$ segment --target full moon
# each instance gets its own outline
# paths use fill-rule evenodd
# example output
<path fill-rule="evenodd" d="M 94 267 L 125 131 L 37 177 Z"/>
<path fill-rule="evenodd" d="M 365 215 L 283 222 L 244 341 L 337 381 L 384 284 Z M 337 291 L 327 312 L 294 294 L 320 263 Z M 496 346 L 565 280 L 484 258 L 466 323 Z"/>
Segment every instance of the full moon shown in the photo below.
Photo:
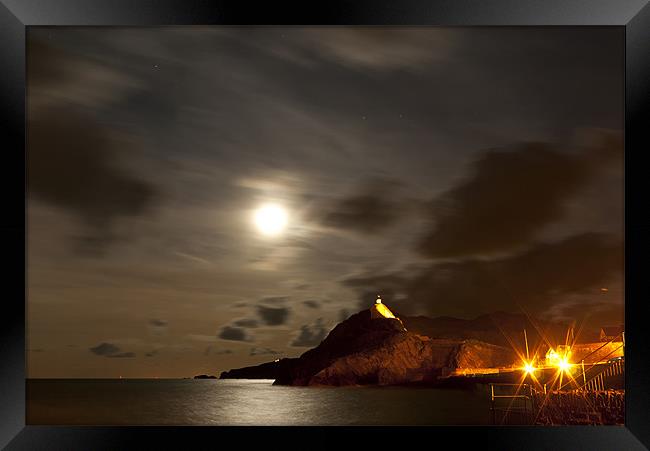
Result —
<path fill-rule="evenodd" d="M 277 235 L 285 229 L 288 221 L 288 216 L 286 210 L 280 206 L 273 204 L 269 204 L 263 206 L 256 210 L 254 220 L 259 231 L 265 235 L 272 236 Z"/>

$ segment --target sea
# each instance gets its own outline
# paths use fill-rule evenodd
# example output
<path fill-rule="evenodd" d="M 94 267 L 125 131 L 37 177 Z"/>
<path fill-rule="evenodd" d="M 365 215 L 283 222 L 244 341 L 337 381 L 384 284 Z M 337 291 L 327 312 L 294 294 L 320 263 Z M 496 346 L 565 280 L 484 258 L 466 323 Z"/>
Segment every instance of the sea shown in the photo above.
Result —
<path fill-rule="evenodd" d="M 272 385 L 273 380 L 155 379 L 29 379 L 27 383 L 27 424 L 34 425 L 199 425 L 258 426 L 385 425 L 482 425 L 490 423 L 490 398 L 487 387 L 478 385 L 471 389 L 383 387 L 297 387 Z"/>

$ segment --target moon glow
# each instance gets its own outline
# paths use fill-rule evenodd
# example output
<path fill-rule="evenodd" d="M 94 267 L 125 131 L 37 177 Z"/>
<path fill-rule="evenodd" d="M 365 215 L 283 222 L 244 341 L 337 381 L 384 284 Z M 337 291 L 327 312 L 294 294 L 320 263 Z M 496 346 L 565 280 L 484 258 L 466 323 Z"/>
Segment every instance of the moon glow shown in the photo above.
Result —
<path fill-rule="evenodd" d="M 272 204 L 268 204 L 261 207 L 255 211 L 254 220 L 257 229 L 263 234 L 269 236 L 275 236 L 280 234 L 286 227 L 288 220 L 288 215 L 286 209 L 278 205 Z"/>

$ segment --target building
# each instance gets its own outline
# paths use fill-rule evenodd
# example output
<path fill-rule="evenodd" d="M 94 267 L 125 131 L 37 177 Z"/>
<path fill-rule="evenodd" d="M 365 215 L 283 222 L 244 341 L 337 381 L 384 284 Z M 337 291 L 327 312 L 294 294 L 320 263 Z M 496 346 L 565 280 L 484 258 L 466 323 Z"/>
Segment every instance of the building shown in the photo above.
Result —
<path fill-rule="evenodd" d="M 378 295 L 377 299 L 371 309 L 371 318 L 375 319 L 378 318 L 396 318 L 395 316 L 386 305 L 382 303 L 381 299 Z"/>
<path fill-rule="evenodd" d="M 601 342 L 607 342 L 612 341 L 621 342 L 623 341 L 624 325 L 620 325 L 618 326 L 606 326 L 601 328 L 599 337 Z"/>
<path fill-rule="evenodd" d="M 558 366 L 563 363 L 568 363 L 572 356 L 572 348 L 567 345 L 559 345 L 555 348 L 549 348 L 545 356 L 546 365 L 551 366 Z"/>
<path fill-rule="evenodd" d="M 394 319 L 398 321 L 401 325 L 404 331 L 407 331 L 401 320 L 393 314 L 389 308 L 384 304 L 383 304 L 379 295 L 376 300 L 374 305 L 370 308 L 371 318 L 374 319 Z"/>

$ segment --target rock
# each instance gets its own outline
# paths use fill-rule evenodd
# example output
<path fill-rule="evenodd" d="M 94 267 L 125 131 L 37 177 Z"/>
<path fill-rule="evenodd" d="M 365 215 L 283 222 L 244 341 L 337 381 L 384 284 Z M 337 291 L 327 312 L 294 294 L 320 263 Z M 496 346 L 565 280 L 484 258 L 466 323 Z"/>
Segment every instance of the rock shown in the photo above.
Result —
<path fill-rule="evenodd" d="M 217 377 L 213 375 L 200 374 L 202 375 L 197 375 L 192 379 L 217 379 Z"/>
<path fill-rule="evenodd" d="M 277 379 L 281 368 L 289 365 L 297 359 L 289 359 L 285 358 L 277 361 L 265 363 L 264 364 L 225 371 L 220 374 L 220 379 Z"/>
<path fill-rule="evenodd" d="M 370 310 L 365 310 L 350 317 L 336 326 L 319 346 L 306 352 L 293 362 L 282 369 L 274 383 L 288 385 L 308 385 L 311 378 L 317 373 L 328 366 L 341 357 L 358 353 L 371 351 L 382 346 L 388 339 L 399 335 L 406 334 L 400 321 L 396 319 L 385 318 L 371 319 Z"/>
<path fill-rule="evenodd" d="M 337 325 L 318 346 L 304 353 L 298 358 L 284 359 L 255 366 L 231 370 L 222 373 L 220 378 L 261 378 L 275 379 L 274 384 L 307 386 L 312 385 L 325 385 L 332 386 L 355 385 L 437 384 L 439 376 L 446 375 L 457 369 L 493 368 L 508 366 L 516 362 L 516 357 L 510 347 L 504 332 L 516 339 L 524 327 L 530 328 L 529 338 L 535 335 L 535 327 L 522 315 L 515 315 L 499 312 L 470 320 L 442 317 L 432 319 L 424 317 L 389 317 L 374 313 L 372 307 L 351 316 Z"/>
<path fill-rule="evenodd" d="M 382 346 L 369 351 L 349 355 L 336 360 L 310 378 L 306 385 L 395 385 L 419 383 L 435 383 L 444 369 L 493 367 L 511 363 L 515 357 L 509 349 L 472 340 L 462 341 L 443 339 L 431 339 L 427 337 L 408 333 L 388 339 Z"/>
<path fill-rule="evenodd" d="M 407 331 L 398 319 L 382 318 L 371 318 L 370 311 L 366 310 L 351 317 L 336 327 L 319 346 L 305 353 L 281 371 L 274 383 L 286 385 L 392 385 L 425 382 L 434 383 L 444 368 L 465 368 L 493 367 L 506 362 L 514 362 L 514 354 L 508 349 L 474 340 L 434 339 Z"/>
<path fill-rule="evenodd" d="M 486 368 L 505 367 L 513 364 L 516 360 L 515 352 L 510 349 L 500 346 L 471 339 L 463 341 L 454 352 L 453 360 L 451 366 L 453 368 L 463 368 L 467 369 Z"/>

